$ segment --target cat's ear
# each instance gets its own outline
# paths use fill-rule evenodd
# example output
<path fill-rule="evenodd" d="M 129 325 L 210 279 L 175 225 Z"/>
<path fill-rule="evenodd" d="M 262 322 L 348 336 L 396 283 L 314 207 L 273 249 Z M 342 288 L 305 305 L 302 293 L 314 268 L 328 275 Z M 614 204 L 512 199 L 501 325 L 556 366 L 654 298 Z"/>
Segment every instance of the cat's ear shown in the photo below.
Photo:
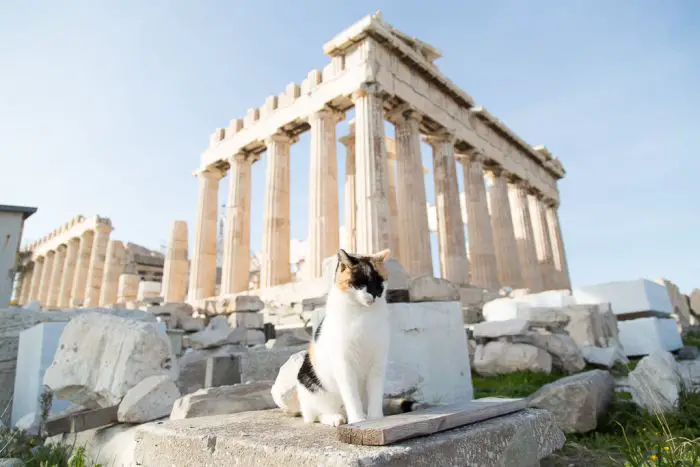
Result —
<path fill-rule="evenodd" d="M 339 263 L 346 267 L 351 268 L 357 264 L 358 260 L 354 257 L 349 254 L 343 249 L 338 249 L 338 259 Z"/>
<path fill-rule="evenodd" d="M 372 255 L 371 258 L 375 261 L 379 263 L 382 263 L 389 259 L 391 255 L 391 251 L 390 249 L 386 249 Z"/>

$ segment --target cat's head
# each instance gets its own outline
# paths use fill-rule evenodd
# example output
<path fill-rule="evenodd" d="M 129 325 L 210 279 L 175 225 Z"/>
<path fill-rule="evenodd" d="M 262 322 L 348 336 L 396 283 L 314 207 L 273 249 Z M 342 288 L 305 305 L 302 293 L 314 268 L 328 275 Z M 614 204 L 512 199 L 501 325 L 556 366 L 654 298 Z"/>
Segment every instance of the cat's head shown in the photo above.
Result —
<path fill-rule="evenodd" d="M 371 255 L 363 255 L 351 254 L 340 248 L 338 252 L 338 264 L 335 277 L 335 287 L 341 291 L 347 294 L 348 298 L 364 306 L 368 307 L 374 304 L 377 299 L 384 298 L 387 286 L 388 274 L 384 264 L 391 254 L 390 250 L 386 249 Z"/>

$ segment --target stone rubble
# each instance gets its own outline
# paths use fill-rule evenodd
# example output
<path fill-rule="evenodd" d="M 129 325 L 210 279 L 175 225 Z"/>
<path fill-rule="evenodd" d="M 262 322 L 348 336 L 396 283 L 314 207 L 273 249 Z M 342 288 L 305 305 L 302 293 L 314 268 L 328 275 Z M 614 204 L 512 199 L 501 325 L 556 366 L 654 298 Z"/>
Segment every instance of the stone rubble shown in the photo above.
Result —
<path fill-rule="evenodd" d="M 474 354 L 474 371 L 483 376 L 487 376 L 510 373 L 517 371 L 529 371 L 550 374 L 552 369 L 552 357 L 548 352 L 532 345 L 497 341 L 491 341 L 483 345 L 477 345 Z"/>
<path fill-rule="evenodd" d="M 628 380 L 631 394 L 634 402 L 651 413 L 672 411 L 677 408 L 679 396 L 683 385 L 683 380 L 680 367 L 671 353 L 658 351 L 641 359 L 633 371 L 629 373 Z"/>
<path fill-rule="evenodd" d="M 44 384 L 50 387 L 57 397 L 90 408 L 106 407 L 119 404 L 128 391 L 149 376 L 166 375 L 174 381 L 178 378 L 179 367 L 167 337 L 155 324 L 102 313 L 85 313 L 73 318 L 64 329 L 59 342 L 59 347 L 50 366 L 44 375 Z"/>

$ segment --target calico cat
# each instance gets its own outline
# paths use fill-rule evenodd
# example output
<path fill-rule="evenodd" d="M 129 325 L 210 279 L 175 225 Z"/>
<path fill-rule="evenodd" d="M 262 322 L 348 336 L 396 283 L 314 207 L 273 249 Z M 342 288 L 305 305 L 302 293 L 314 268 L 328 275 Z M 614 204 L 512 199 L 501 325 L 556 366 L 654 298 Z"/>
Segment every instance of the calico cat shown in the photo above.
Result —
<path fill-rule="evenodd" d="M 337 252 L 338 260 L 333 284 L 327 298 L 325 317 L 317 327 L 297 377 L 297 391 L 303 420 L 307 423 L 319 422 L 333 426 L 383 417 L 383 404 L 384 381 L 390 338 L 389 311 L 386 300 L 386 291 L 388 275 L 384 265 L 391 253 L 388 249 L 369 256 L 350 254 L 341 249 Z"/>

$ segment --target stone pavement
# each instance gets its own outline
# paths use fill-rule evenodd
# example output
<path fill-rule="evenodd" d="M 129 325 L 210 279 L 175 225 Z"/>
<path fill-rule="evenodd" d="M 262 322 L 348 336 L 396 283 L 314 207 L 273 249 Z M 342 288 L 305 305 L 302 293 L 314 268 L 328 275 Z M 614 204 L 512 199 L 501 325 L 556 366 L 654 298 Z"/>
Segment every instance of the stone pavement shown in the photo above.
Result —
<path fill-rule="evenodd" d="M 432 467 L 460 465 L 525 467 L 539 464 L 540 460 L 563 446 L 565 438 L 548 411 L 531 409 L 472 425 L 388 446 L 373 447 L 344 444 L 337 440 L 336 429 L 319 424 L 307 425 L 298 417 L 288 417 L 275 408 L 271 410 L 180 420 L 156 422 L 142 425 L 136 434 L 135 462 L 139 465 L 185 465 L 190 467 L 224 465 L 267 466 L 393 466 Z"/>

